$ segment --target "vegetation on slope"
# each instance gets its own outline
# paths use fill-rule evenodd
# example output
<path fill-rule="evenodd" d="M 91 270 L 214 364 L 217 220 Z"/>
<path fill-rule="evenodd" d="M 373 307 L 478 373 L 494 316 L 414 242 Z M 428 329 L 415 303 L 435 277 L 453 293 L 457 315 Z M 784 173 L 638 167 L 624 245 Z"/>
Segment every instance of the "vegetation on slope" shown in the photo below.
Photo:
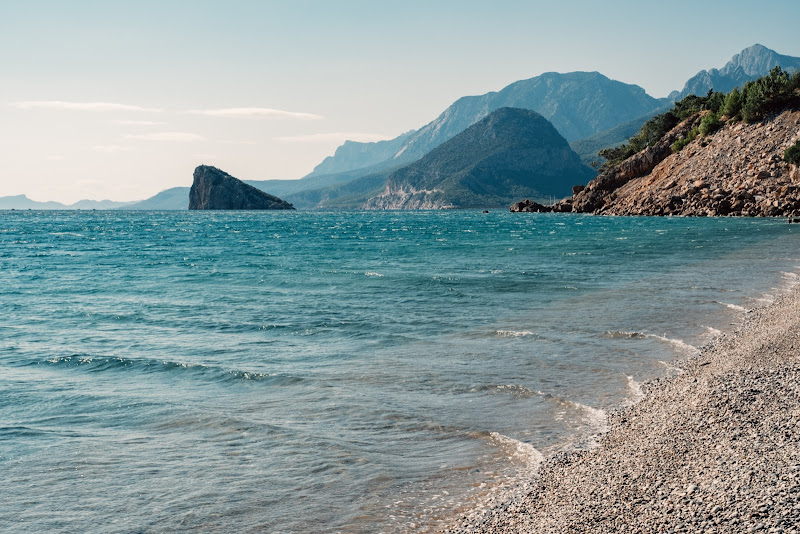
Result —
<path fill-rule="evenodd" d="M 788 163 L 796 165 L 800 165 L 800 141 L 796 141 L 795 144 L 785 150 L 784 155 L 784 160 Z"/>
<path fill-rule="evenodd" d="M 607 160 L 602 168 L 607 168 L 618 164 L 644 149 L 653 146 L 668 132 L 682 121 L 698 112 L 706 111 L 699 125 L 673 144 L 672 149 L 676 153 L 697 137 L 708 135 L 721 127 L 725 122 L 742 120 L 749 123 L 760 120 L 767 114 L 783 107 L 792 99 L 797 99 L 800 88 L 800 71 L 796 71 L 792 74 L 776 66 L 768 75 L 753 81 L 746 82 L 741 89 L 735 88 L 727 94 L 711 90 L 706 97 L 690 95 L 675 104 L 672 109 L 647 121 L 636 135 L 630 138 L 628 142 L 620 146 L 601 150 L 598 155 Z"/>

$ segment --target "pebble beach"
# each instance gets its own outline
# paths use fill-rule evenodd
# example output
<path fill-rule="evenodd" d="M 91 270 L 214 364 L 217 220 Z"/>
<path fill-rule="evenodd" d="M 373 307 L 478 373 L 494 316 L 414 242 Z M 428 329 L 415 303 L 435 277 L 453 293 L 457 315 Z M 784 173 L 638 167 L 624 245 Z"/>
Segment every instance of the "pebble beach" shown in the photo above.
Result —
<path fill-rule="evenodd" d="M 800 313 L 800 290 L 796 287 L 767 306 L 749 311 L 741 325 L 731 332 L 720 335 L 697 356 L 676 363 L 682 372 L 672 377 L 658 379 L 644 384 L 642 401 L 609 415 L 609 431 L 598 438 L 597 448 L 552 456 L 527 480 L 521 480 L 468 511 L 442 530 L 449 533 L 708 532 L 800 532 Z"/>

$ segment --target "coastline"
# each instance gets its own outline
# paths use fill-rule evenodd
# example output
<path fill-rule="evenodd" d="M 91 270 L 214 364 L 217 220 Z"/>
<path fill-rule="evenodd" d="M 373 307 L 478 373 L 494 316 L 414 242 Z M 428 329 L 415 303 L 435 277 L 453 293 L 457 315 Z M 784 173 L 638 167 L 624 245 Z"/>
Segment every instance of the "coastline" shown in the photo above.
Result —
<path fill-rule="evenodd" d="M 751 310 L 735 330 L 719 335 L 696 356 L 675 362 L 684 372 L 676 376 L 657 379 L 642 385 L 645 396 L 636 405 L 609 413 L 609 431 L 598 438 L 597 448 L 567 453 L 548 458 L 531 478 L 481 506 L 465 513 L 441 530 L 450 533 L 543 532 L 713 532 L 750 531 L 795 532 L 800 521 L 800 315 L 800 287 L 796 286 L 770 304 Z"/>

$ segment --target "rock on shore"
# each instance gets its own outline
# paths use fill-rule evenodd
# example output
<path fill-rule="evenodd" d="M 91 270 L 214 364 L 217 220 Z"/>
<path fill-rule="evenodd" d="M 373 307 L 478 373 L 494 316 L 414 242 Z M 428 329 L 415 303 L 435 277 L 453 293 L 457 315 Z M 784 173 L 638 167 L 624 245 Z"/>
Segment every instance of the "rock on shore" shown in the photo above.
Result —
<path fill-rule="evenodd" d="M 684 137 L 699 121 L 702 114 L 696 114 L 678 125 L 655 145 L 633 156 L 621 164 L 603 172 L 581 189 L 576 189 L 572 197 L 535 211 L 573 212 L 618 215 L 746 216 L 800 216 L 800 169 L 783 161 L 783 151 L 800 139 L 800 110 L 791 108 L 753 124 L 729 123 L 713 134 L 695 139 L 677 153 L 672 153 L 671 144 Z M 518 203 L 510 211 L 530 211 Z"/>
<path fill-rule="evenodd" d="M 277 197 L 268 194 L 233 177 L 217 168 L 210 166 L 200 165 L 195 170 L 189 196 L 189 210 L 262 210 L 295 209 L 291 204 Z"/>
<path fill-rule="evenodd" d="M 800 315 L 800 292 L 797 288 L 768 307 L 749 313 L 744 325 L 735 332 L 721 336 L 698 356 L 680 363 L 683 374 L 645 384 L 645 397 L 639 404 L 610 415 L 610 431 L 600 438 L 598 448 L 548 459 L 539 473 L 523 484 L 530 488 L 523 492 L 509 492 L 510 498 L 481 511 L 473 511 L 447 527 L 446 532 L 470 533 L 685 532 L 800 532 Z"/>

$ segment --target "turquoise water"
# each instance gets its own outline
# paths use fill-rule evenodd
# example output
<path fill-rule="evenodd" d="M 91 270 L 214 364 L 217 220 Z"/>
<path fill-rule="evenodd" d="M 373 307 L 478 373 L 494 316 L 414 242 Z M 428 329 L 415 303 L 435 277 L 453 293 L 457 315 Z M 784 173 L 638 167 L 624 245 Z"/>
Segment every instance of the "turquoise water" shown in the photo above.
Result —
<path fill-rule="evenodd" d="M 0 531 L 153 532 L 161 531 L 368 532 L 425 530 L 499 481 L 536 465 L 542 454 L 591 445 L 592 435 L 603 429 L 603 411 L 635 401 L 640 381 L 674 372 L 669 361 L 688 354 L 739 319 L 744 309 L 767 301 L 796 278 L 800 227 L 779 220 L 643 218 L 440 211 L 434 212 L 1 212 L 0 221 Z"/>

